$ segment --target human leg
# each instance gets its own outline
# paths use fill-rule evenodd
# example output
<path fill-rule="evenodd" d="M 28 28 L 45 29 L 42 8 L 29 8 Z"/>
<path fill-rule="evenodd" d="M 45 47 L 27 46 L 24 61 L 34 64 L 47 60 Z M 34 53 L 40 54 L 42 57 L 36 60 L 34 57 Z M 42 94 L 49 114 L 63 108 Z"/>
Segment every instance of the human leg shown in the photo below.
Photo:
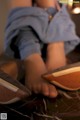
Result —
<path fill-rule="evenodd" d="M 64 51 L 64 42 L 57 42 L 53 43 L 49 43 L 47 47 L 47 56 L 46 65 L 48 70 L 52 70 L 62 66 L 66 65 L 66 59 Z M 47 8 L 47 9 L 51 7 L 56 8 L 54 9 L 60 10 L 60 7 L 57 1 L 55 0 L 46 0 L 48 1 L 42 0 L 36 0 L 37 5 L 42 8 Z M 61 41 L 63 41 L 62 39 Z"/>
<path fill-rule="evenodd" d="M 41 93 L 49 97 L 55 97 L 57 96 L 57 92 L 54 86 L 53 86 L 43 79 L 42 80 L 42 75 L 47 72 L 47 70 L 44 62 L 43 61 L 42 57 L 41 56 L 38 37 L 36 35 L 32 29 L 27 27 L 26 29 L 22 29 L 22 31 L 21 31 L 19 36 L 19 40 L 21 44 L 22 47 L 22 42 L 25 43 L 23 48 L 27 49 L 26 50 L 24 61 L 25 71 L 25 84 L 32 92 L 37 93 Z M 21 46 L 20 48 L 22 48 Z"/>
<path fill-rule="evenodd" d="M 22 7 L 28 7 L 32 6 L 32 0 L 11 0 L 10 3 L 10 10 L 11 8 Z"/>
<path fill-rule="evenodd" d="M 64 43 L 62 42 L 58 42 L 56 43 L 52 43 L 48 44 L 47 51 L 47 57 L 46 64 L 47 68 L 49 71 L 60 67 L 63 66 L 67 65 L 66 64 L 66 59 L 64 49 Z"/>
<path fill-rule="evenodd" d="M 41 93 L 46 96 L 51 97 L 56 97 L 57 96 L 57 92 L 54 86 L 49 84 L 49 83 L 42 79 L 41 76 L 45 73 L 47 72 L 46 67 L 40 55 L 39 54 L 35 54 L 29 57 L 25 60 L 26 72 L 26 84 L 28 88 L 29 86 L 29 89 L 36 93 Z"/>
<path fill-rule="evenodd" d="M 23 78 L 24 74 L 23 75 L 24 68 L 23 61 L 18 59 L 9 57 L 9 56 L 4 53 L 3 52 L 0 56 L 0 70 L 4 71 L 6 73 L 10 76 L 15 80 L 19 80 Z"/>
<path fill-rule="evenodd" d="M 0 57 L 0 69 L 9 75 L 16 80 L 18 76 L 17 77 L 18 73 L 18 70 L 16 62 L 16 60 L 13 60 L 5 55 L 6 54 L 1 54 Z"/>
<path fill-rule="evenodd" d="M 30 54 L 29 48 L 30 50 L 30 48 L 33 50 L 30 52 L 34 52 L 32 54 L 27 57 L 26 54 L 24 58 L 25 70 L 25 82 L 27 87 L 32 91 L 36 93 L 41 93 L 47 96 L 51 97 L 55 97 L 57 96 L 57 92 L 54 86 L 53 86 L 42 79 L 41 75 L 45 73 L 46 72 L 47 72 L 45 64 L 42 59 L 40 54 L 36 52 L 37 51 L 32 49 L 33 47 L 32 48 L 33 43 L 37 45 L 37 42 L 35 43 L 34 43 L 33 39 L 34 38 L 34 34 L 32 37 L 31 33 L 32 35 L 32 31 L 31 30 L 29 34 L 27 30 L 25 30 L 26 32 L 25 36 L 23 33 L 23 36 L 22 33 L 21 29 L 23 30 L 25 29 L 21 27 L 20 30 L 21 31 L 18 35 L 17 37 L 18 39 L 19 44 L 17 44 L 22 55 L 25 54 L 21 51 L 24 51 L 25 47 L 28 51 L 26 53 Z M 18 7 L 22 7 L 21 6 L 21 5 L 14 4 L 12 8 Z M 27 44 L 23 42 L 26 41 L 28 45 L 25 45 Z M 18 36 L 22 34 L 21 38 Z M 10 3 L 15 3 L 14 1 Z M 31 45 L 29 46 L 31 47 L 28 47 L 29 45 L 30 43 Z M 35 49 L 36 49 L 37 46 L 35 46 Z M 24 5 L 23 4 L 22 8 L 24 6 Z M 28 5 L 25 6 L 26 8 Z M 26 15 L 25 18 L 27 17 Z M 32 44 L 31 43 L 29 42 L 32 42 Z M 27 26 L 26 28 L 28 28 Z M 38 62 L 39 60 L 39 64 Z M 35 37 L 36 39 L 36 36 Z"/>
<path fill-rule="evenodd" d="M 55 7 L 56 1 L 54 0 L 45 0 L 47 1 L 43 0 L 35 0 L 38 6 L 42 8 Z"/>
<path fill-rule="evenodd" d="M 0 69 L 4 70 L 5 72 L 7 72 L 11 77 L 14 77 L 16 80 L 18 75 L 18 68 L 17 68 L 18 67 L 16 63 L 16 60 L 15 59 L 10 59 L 9 57 L 5 57 L 5 55 L 1 55 L 1 60 L 3 58 L 3 62 L 5 58 L 5 63 L 6 63 L 6 65 L 4 63 L 0 66 Z M 26 6 L 26 7 L 29 7 L 32 6 L 32 0 L 11 0 L 9 1 L 10 8 L 9 11 L 11 11 L 13 8 L 24 7 Z M 9 64 L 9 67 L 8 67 Z M 9 59 L 8 58 L 9 58 Z M 8 59 L 8 60 L 7 59 Z M 17 62 L 18 63 L 18 62 Z M 5 70 L 6 70 L 6 71 Z"/>
<path fill-rule="evenodd" d="M 8 57 L 10 56 L 6 56 L 3 52 L 3 55 L 0 55 L 0 104 L 8 104 L 13 103 L 17 101 L 21 100 L 26 97 L 30 95 L 29 93 L 31 92 L 26 88 L 25 87 L 25 86 L 21 84 L 18 80 L 22 78 L 24 70 L 23 72 L 23 70 L 21 71 L 22 61 L 20 60 L 18 60 L 14 58 L 15 59 Z M 12 8 L 25 7 L 26 1 L 28 2 L 27 5 L 27 6 L 31 6 L 30 0 L 14 0 L 10 1 L 10 10 L 14 9 Z M 21 72 L 19 72 L 20 70 Z"/>

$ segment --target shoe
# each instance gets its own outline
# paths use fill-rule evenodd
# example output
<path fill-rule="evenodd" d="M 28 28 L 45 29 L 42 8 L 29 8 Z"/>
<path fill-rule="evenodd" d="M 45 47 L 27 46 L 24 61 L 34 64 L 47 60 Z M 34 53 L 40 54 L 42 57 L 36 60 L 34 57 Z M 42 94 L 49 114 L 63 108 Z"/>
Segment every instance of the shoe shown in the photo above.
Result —
<path fill-rule="evenodd" d="M 31 92 L 23 85 L 19 82 L 20 81 L 15 80 L 7 74 L 5 73 L 1 70 L 0 71 L 0 104 L 10 104 L 16 102 L 25 98 L 31 95 Z"/>
<path fill-rule="evenodd" d="M 48 81 L 52 84 L 61 88 L 67 90 L 71 91 L 78 90 L 80 89 L 80 62 L 78 63 L 76 63 L 63 67 L 60 68 L 50 72 L 43 75 L 42 77 Z"/>

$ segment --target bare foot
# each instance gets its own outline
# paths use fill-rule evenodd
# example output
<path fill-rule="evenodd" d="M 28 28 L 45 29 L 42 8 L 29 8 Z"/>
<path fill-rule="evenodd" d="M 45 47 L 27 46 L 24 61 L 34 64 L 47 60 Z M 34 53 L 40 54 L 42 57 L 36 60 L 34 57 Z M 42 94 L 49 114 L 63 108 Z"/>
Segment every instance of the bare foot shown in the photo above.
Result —
<path fill-rule="evenodd" d="M 44 95 L 52 98 L 57 96 L 57 94 L 58 94 L 56 89 L 53 85 L 49 84 L 46 80 L 42 79 L 42 77 L 41 76 L 45 73 L 47 72 L 45 65 L 40 55 L 36 54 L 35 54 L 33 55 L 32 55 L 29 57 L 24 61 L 25 63 L 26 74 L 25 83 L 28 88 L 35 93 L 42 93 Z"/>

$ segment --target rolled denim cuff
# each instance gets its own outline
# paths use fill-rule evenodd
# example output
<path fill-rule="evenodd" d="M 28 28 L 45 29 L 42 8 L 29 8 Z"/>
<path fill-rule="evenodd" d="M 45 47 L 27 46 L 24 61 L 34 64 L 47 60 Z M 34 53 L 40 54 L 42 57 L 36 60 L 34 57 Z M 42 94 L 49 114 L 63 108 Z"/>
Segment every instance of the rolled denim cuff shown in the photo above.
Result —
<path fill-rule="evenodd" d="M 37 37 L 35 33 L 32 29 L 33 28 L 27 27 L 25 27 L 21 29 L 18 35 L 18 37 L 15 43 L 18 47 L 20 52 L 21 59 L 24 59 L 30 56 L 31 55 L 36 53 L 41 54 L 41 48 L 38 37 Z"/>
<path fill-rule="evenodd" d="M 75 25 L 71 19 L 69 14 L 65 6 L 64 5 L 58 13 L 56 13 L 56 14 L 53 18 L 48 27 L 46 34 L 46 36 L 47 34 L 46 39 L 47 37 L 46 42 L 48 42 L 55 41 L 53 42 L 62 41 L 66 41 L 79 40 L 79 38 L 76 34 L 75 29 Z"/>
<path fill-rule="evenodd" d="M 46 37 L 46 41 L 47 43 L 52 42 L 56 42 L 63 41 L 65 45 L 65 53 L 67 54 L 71 51 L 80 43 L 80 39 L 76 34 L 75 25 L 73 21 L 72 21 L 68 12 L 66 8 L 67 7 L 63 5 L 60 11 L 56 13 L 56 14 L 51 21 L 47 30 Z"/>
<path fill-rule="evenodd" d="M 40 47 L 39 43 L 35 43 L 31 41 L 30 42 L 22 44 L 19 48 L 21 57 L 21 59 L 23 59 L 27 58 L 31 55 L 36 53 L 41 55 L 40 48 Z M 22 40 L 23 40 L 23 39 L 22 38 Z"/>

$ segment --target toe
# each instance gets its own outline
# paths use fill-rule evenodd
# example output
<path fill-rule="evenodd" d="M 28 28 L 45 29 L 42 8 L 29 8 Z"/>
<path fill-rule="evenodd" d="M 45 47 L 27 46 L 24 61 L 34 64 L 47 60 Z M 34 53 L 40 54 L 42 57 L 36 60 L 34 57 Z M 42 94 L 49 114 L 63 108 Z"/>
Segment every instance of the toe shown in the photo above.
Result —
<path fill-rule="evenodd" d="M 32 91 L 36 94 L 40 93 L 41 89 L 41 84 L 33 84 L 32 87 Z"/>
<path fill-rule="evenodd" d="M 53 98 L 57 97 L 58 93 L 55 87 L 56 86 L 54 86 L 50 84 L 48 85 L 49 89 L 49 97 Z"/>
<path fill-rule="evenodd" d="M 43 83 L 42 85 L 42 89 L 40 90 L 42 90 L 42 94 L 46 96 L 49 96 L 49 88 L 47 83 Z"/>

